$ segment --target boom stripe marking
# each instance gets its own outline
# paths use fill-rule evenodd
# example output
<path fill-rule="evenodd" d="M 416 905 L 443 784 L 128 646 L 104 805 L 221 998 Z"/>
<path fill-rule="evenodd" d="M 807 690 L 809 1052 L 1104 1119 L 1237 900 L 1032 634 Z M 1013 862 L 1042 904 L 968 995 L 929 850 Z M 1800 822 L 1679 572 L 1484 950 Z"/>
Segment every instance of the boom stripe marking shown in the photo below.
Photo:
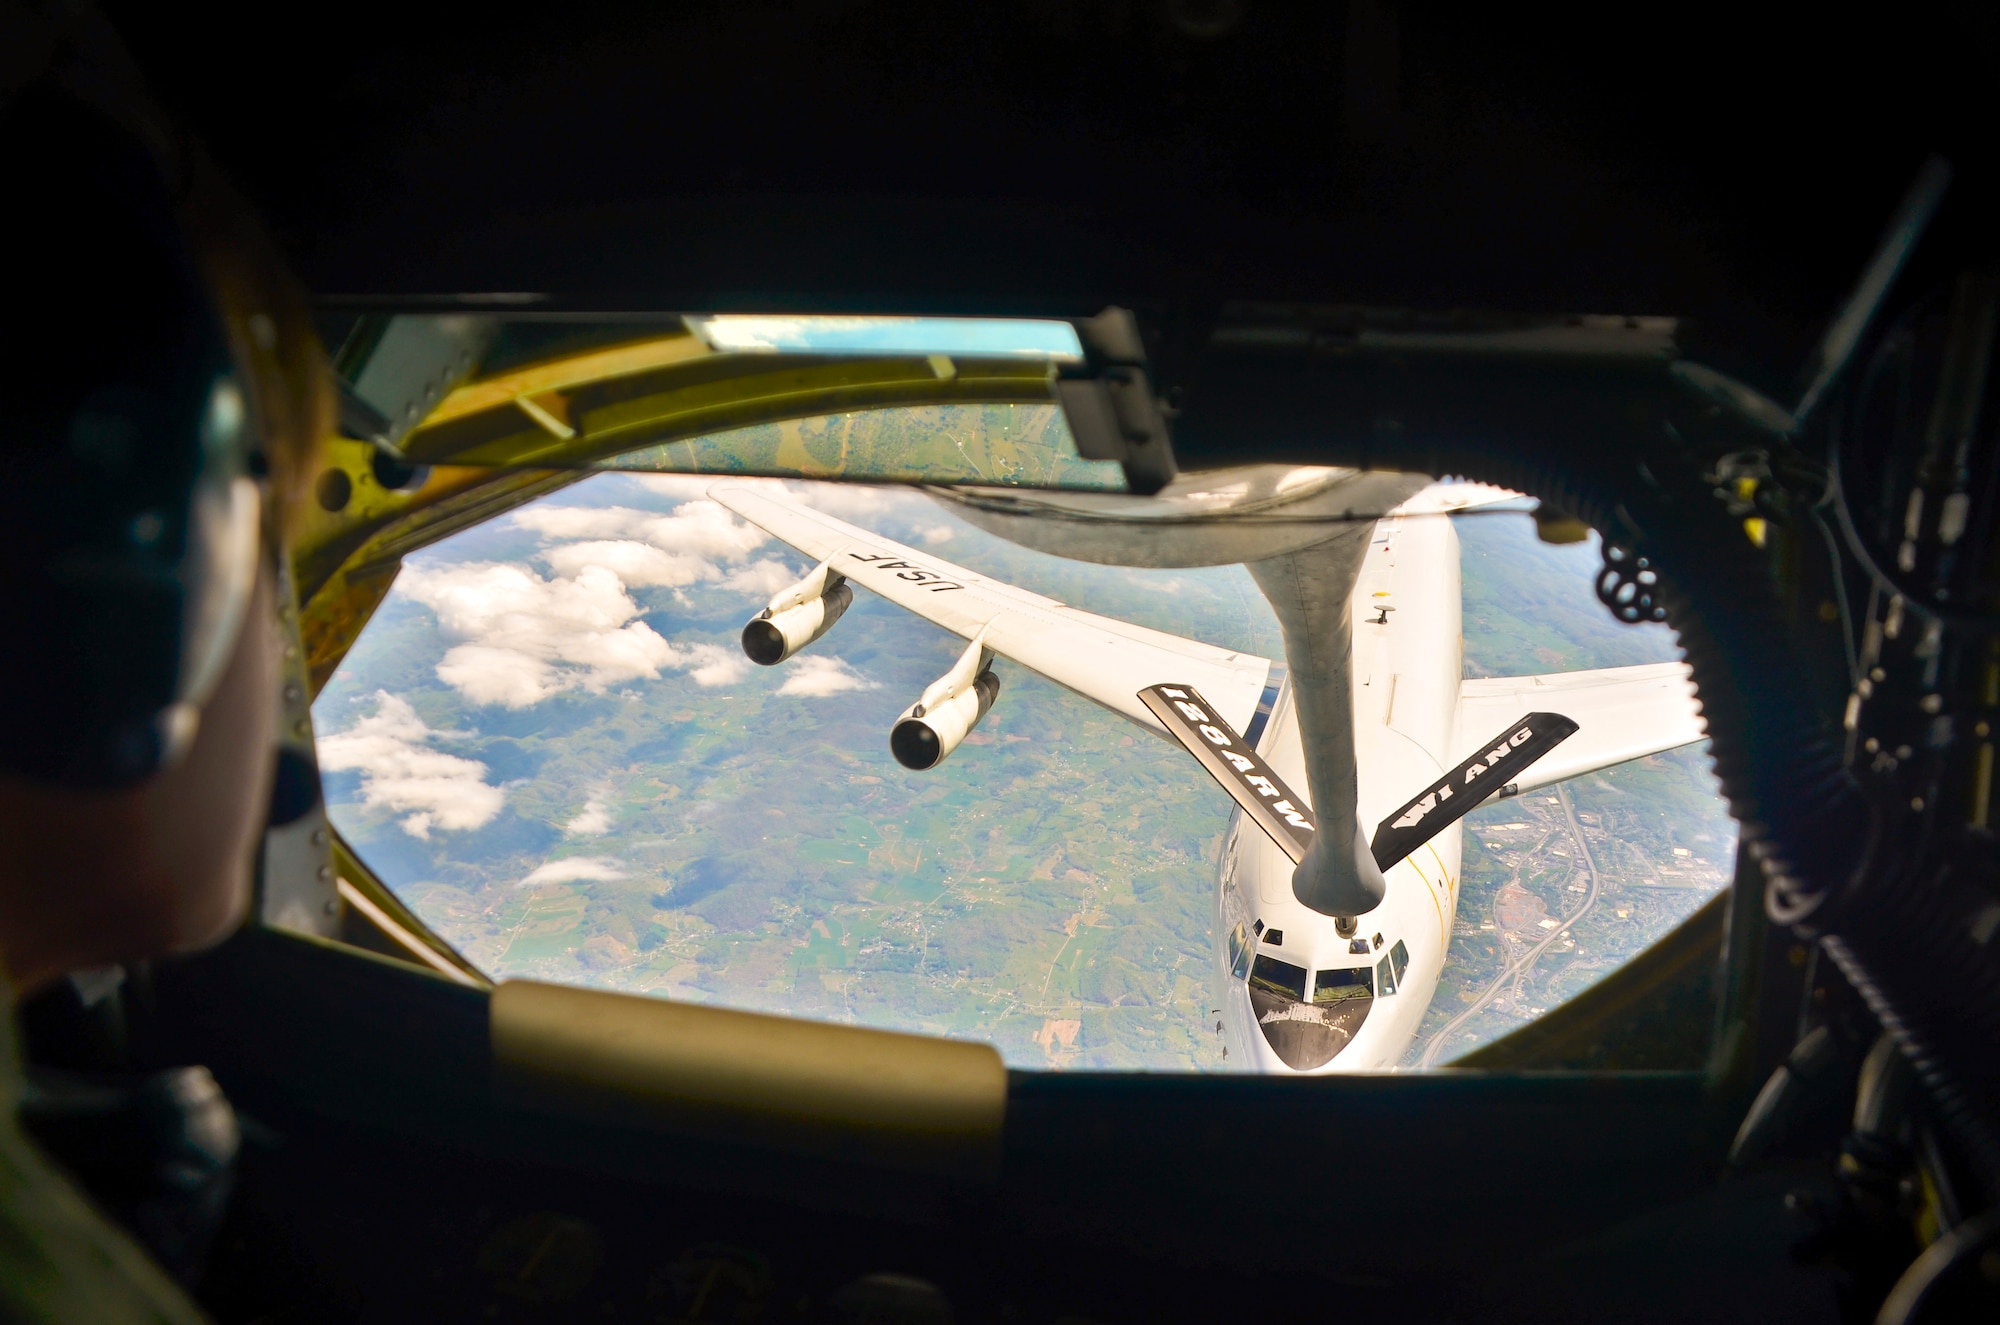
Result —
<path fill-rule="evenodd" d="M 1371 840 L 1371 850 L 1379 867 L 1385 870 L 1509 784 L 1544 754 L 1579 730 L 1578 724 L 1562 714 L 1531 712 L 1504 730 L 1487 749 L 1460 764 L 1398 810 L 1390 813 L 1378 826 Z"/>
<path fill-rule="evenodd" d="M 1316 827 L 1306 805 L 1190 685 L 1159 684 L 1136 691 L 1138 699 L 1236 801 L 1242 809 L 1295 863 L 1303 859 Z"/>

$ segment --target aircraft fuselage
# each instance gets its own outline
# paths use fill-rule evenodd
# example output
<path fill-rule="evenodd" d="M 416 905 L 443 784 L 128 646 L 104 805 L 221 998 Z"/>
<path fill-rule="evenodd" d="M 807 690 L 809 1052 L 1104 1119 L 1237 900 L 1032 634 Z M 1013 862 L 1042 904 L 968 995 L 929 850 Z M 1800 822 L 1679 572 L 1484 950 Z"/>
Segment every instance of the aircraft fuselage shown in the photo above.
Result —
<path fill-rule="evenodd" d="M 1239 810 L 1226 835 L 1214 901 L 1215 973 L 1230 1068 L 1279 1073 L 1361 1071 L 1393 1068 L 1407 1052 L 1438 985 L 1458 899 L 1462 826 L 1454 823 L 1386 872 L 1387 894 L 1379 905 L 1358 917 L 1352 936 L 1292 895 L 1293 861 Z M 1353 727 L 1360 821 L 1370 831 L 1412 792 L 1435 781 L 1456 762 L 1462 652 L 1459 544 L 1450 519 L 1391 517 L 1378 521 L 1351 598 Z M 1289 686 L 1281 689 L 1257 746 L 1264 759 L 1294 788 L 1307 785 L 1300 729 Z"/>

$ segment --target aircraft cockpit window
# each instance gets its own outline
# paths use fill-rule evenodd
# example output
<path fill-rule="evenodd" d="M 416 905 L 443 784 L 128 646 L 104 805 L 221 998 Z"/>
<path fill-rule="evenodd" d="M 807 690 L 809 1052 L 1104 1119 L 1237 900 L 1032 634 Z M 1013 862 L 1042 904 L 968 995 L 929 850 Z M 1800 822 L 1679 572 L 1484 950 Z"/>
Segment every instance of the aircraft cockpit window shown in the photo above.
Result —
<path fill-rule="evenodd" d="M 440 466 L 396 492 L 495 491 L 490 520 L 445 536 L 363 545 L 339 609 L 366 626 L 326 665 L 314 710 L 329 817 L 352 861 L 488 977 L 537 979 L 991 1041 L 1017 1069 L 1292 1070 L 1258 1046 L 1272 997 L 1347 1018 L 1338 1067 L 1445 1064 L 1588 987 L 1672 928 L 1728 881 L 1735 835 L 1696 744 L 1606 764 L 1585 729 L 1539 757 L 1556 782 L 1509 770 L 1521 794 L 1492 800 L 1387 867 L 1389 898 L 1350 934 L 1297 901 L 1293 857 L 1136 700 L 1141 685 L 1184 686 L 1240 737 L 1279 678 L 1252 764 L 1311 804 L 1291 646 L 1250 562 L 1269 536 L 1320 546 L 1338 524 L 1196 524 L 1201 538 L 1159 566 L 1108 565 L 1180 533 L 1093 523 L 1094 503 L 1139 501 L 1122 494 L 1036 491 L 1025 507 L 945 491 L 662 472 L 503 473 Z M 1505 507 L 1457 516 L 1394 516 L 1395 537 L 1359 546 L 1353 654 L 1362 825 L 1370 833 L 1472 749 L 1447 748 L 1452 714 L 1481 741 L 1528 712 L 1556 708 L 1565 671 L 1633 667 L 1685 708 L 1666 631 L 1618 624 L 1595 599 L 1596 547 L 1545 545 L 1527 515 Z M 1341 471 L 1260 469 L 1184 477 L 1182 498 L 1203 508 L 1335 501 Z M 968 622 L 986 594 L 1039 594 L 1037 619 L 1084 631 L 1035 645 Z M 875 410 L 878 435 L 955 436 L 982 465 L 991 454 L 928 403 Z M 1143 627 L 1177 644 L 1173 672 L 1153 675 L 1113 647 L 1098 620 Z M 768 421 L 773 447 L 835 463 L 865 436 Z M 988 444 L 1026 426 L 1030 405 L 964 403 Z M 1362 997 L 1395 989 L 1400 1015 L 1350 1018 Z M 1237 857 L 1229 920 L 1217 876 L 1232 831 Z M 491 422 L 545 428 L 509 396 Z M 1394 602 L 1393 628 L 1367 625 L 1379 602 Z M 502 364 L 511 390 L 537 365 Z"/>
<path fill-rule="evenodd" d="M 1249 979 L 1251 986 L 1293 1001 L 1302 1002 L 1306 999 L 1307 970 L 1267 955 L 1258 955 L 1254 962 Z"/>
<path fill-rule="evenodd" d="M 1341 968 L 1318 971 L 1314 982 L 1313 1003 L 1320 1004 L 1341 1002 L 1349 999 L 1370 997 L 1373 993 L 1369 967 Z"/>
<path fill-rule="evenodd" d="M 1240 980 L 1245 978 L 1255 949 L 1255 938 L 1242 923 L 1233 926 L 1230 937 L 1229 961 L 1232 978 Z"/>

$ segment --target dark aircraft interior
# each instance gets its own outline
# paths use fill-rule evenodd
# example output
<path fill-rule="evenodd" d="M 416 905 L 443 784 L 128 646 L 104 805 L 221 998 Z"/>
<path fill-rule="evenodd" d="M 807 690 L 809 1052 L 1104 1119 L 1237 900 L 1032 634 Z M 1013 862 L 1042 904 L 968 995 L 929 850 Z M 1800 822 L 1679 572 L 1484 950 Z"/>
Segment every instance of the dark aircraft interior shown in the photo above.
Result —
<path fill-rule="evenodd" d="M 1645 11 L 1208 0 L 1009 0 L 968 8 L 868 0 L 492 7 L 355 2 L 300 11 L 104 2 L 146 83 L 267 223 L 316 305 L 330 354 L 396 315 L 511 318 L 508 371 L 709 312 L 1068 319 L 1085 347 L 1063 388 L 1110 403 L 1089 446 L 1145 494 L 1179 473 L 1261 462 L 1391 469 L 1505 485 L 1604 536 L 1604 611 L 1672 626 L 1694 671 L 1719 780 L 1743 835 L 1731 888 L 1613 977 L 1445 1070 L 1304 1079 L 1099 1072 L 993 1072 L 931 1041 L 821 1100 L 800 1084 L 847 1043 L 761 1022 L 693 1070 L 674 1066 L 690 1031 L 638 997 L 493 988 L 381 885 L 317 814 L 309 706 L 412 551 L 573 479 L 591 438 L 557 418 L 539 439 L 392 426 L 349 392 L 290 563 L 286 746 L 254 919 L 214 951 L 133 967 L 110 993 L 73 979 L 23 1006 L 31 1130 L 223 1322 L 1111 1321 L 1181 1319 L 1952 1321 L 2000 1319 L 2000 866 L 1994 845 L 1994 726 L 2000 720 L 2000 189 L 1990 89 L 2000 84 L 2000 15 L 1973 3 L 1915 4 L 1864 14 L 1697 4 Z M 750 421 L 898 401 L 1023 398 L 1047 383 L 904 377 L 887 361 L 874 377 L 817 365 L 662 377 L 682 437 Z M 441 366 L 423 410 L 475 369 Z"/>

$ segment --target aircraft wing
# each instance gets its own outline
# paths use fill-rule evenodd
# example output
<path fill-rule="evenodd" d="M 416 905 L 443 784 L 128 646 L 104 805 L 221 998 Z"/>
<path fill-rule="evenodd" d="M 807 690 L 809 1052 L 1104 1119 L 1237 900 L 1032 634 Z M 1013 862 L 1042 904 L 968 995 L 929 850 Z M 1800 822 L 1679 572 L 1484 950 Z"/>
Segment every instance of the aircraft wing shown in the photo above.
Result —
<path fill-rule="evenodd" d="M 1272 671 L 1270 660 L 1221 648 L 1072 608 L 1052 599 L 992 579 L 747 484 L 722 482 L 708 488 L 709 497 L 815 561 L 823 561 L 851 581 L 968 640 L 981 635 L 990 651 L 1038 673 L 1166 738 L 1170 733 L 1138 697 L 1141 690 L 1159 684 L 1193 685 L 1239 733 L 1250 724 Z"/>
<path fill-rule="evenodd" d="M 1459 737 L 1466 755 L 1475 744 L 1531 710 L 1564 715 L 1577 723 L 1579 730 L 1524 771 L 1514 784 L 1525 791 L 1701 740 L 1705 733 L 1688 667 L 1680 662 L 1529 676 L 1475 679 L 1462 682 Z"/>

